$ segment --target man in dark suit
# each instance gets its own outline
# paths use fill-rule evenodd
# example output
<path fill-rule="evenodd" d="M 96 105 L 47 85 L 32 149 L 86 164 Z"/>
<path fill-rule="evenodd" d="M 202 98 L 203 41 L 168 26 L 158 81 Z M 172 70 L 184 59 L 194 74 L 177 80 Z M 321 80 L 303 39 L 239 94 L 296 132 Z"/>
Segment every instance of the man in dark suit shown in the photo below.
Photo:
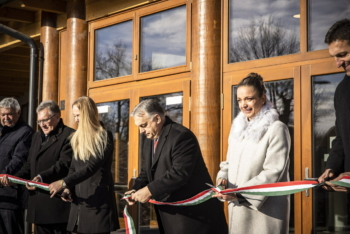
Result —
<path fill-rule="evenodd" d="M 139 127 L 140 133 L 146 136 L 142 150 L 142 154 L 145 159 L 145 165 L 135 182 L 133 189 L 126 194 L 132 194 L 131 199 L 128 201 L 131 206 L 135 202 L 147 202 L 151 197 L 158 201 L 171 202 L 180 201 L 191 197 L 209 188 L 205 183 L 213 184 L 204 162 L 197 139 L 191 131 L 181 125 L 174 122 L 168 117 L 164 115 L 164 111 L 157 101 L 149 99 L 138 104 L 134 109 L 131 115 L 134 119 L 136 125 Z M 217 199 L 211 199 L 201 204 L 192 206 L 181 206 L 183 207 L 165 205 L 155 206 L 160 233 L 175 234 L 191 234 L 195 233 L 208 234 L 224 234 L 228 233 L 227 225 L 225 219 L 222 206 Z"/>
<path fill-rule="evenodd" d="M 327 43 L 330 55 L 335 58 L 335 62 L 338 68 L 342 67 L 345 70 L 346 74 L 344 78 L 337 87 L 335 92 L 334 103 L 336 114 L 336 137 L 332 143 L 332 149 L 328 158 L 325 172 L 318 178 L 318 182 L 323 182 L 328 179 L 338 180 L 345 175 L 350 175 L 350 91 L 350 20 L 348 19 L 337 21 L 328 31 L 325 38 L 325 43 Z M 342 192 L 348 192 L 350 189 L 328 183 L 328 186 L 323 186 L 327 190 L 332 190 Z"/>
<path fill-rule="evenodd" d="M 56 102 L 50 100 L 42 102 L 37 109 L 37 122 L 41 129 L 34 134 L 29 154 L 28 160 L 18 173 L 15 176 L 22 178 L 29 179 L 33 178 L 33 181 L 46 183 L 48 184 L 66 177 L 68 173 L 72 157 L 72 149 L 70 143 L 69 136 L 75 131 L 64 125 L 60 115 L 60 110 Z M 67 233 L 66 229 L 69 215 L 70 203 L 63 202 L 59 196 L 51 198 L 49 192 L 27 185 L 26 186 L 30 192 L 28 204 L 27 222 L 36 224 L 36 234 L 49 233 Z"/>
<path fill-rule="evenodd" d="M 25 123 L 21 116 L 21 109 L 17 100 L 13 98 L 4 98 L 0 103 L 0 116 L 1 120 L 0 131 L 0 174 L 6 174 L 13 175 L 19 171 L 27 159 L 28 153 L 32 140 L 33 130 L 29 125 Z M 27 192 L 24 186 L 20 185 L 16 185 L 9 187 L 4 187 L 0 186 L 0 233 L 4 234 L 17 233 L 19 234 L 24 233 L 24 211 L 28 196 Z"/>

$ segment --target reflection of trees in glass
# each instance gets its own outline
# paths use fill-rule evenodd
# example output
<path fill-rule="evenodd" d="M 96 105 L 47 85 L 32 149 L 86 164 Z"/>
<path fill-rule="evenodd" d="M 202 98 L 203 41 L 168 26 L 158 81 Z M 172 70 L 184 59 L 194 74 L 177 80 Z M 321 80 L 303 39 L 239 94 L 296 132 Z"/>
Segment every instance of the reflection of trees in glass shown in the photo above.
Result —
<path fill-rule="evenodd" d="M 271 16 L 266 19 L 262 18 L 258 21 L 253 19 L 246 25 L 241 26 L 236 37 L 234 37 L 230 43 L 229 56 L 229 63 L 266 58 L 295 53 L 299 52 L 300 44 L 298 34 L 293 30 L 289 30 L 287 26 L 283 22 L 274 20 Z"/>
<path fill-rule="evenodd" d="M 129 100 L 122 100 L 124 101 L 119 101 L 104 103 L 99 103 L 98 106 L 109 106 L 109 113 L 100 113 L 101 120 L 104 124 L 106 128 L 113 133 L 115 142 L 115 156 L 113 161 L 112 170 L 114 177 L 116 181 L 123 184 L 127 184 L 127 176 L 128 154 L 128 137 L 129 115 Z M 114 171 L 115 163 L 117 163 L 118 169 L 120 171 Z M 117 175 L 114 174 L 117 173 Z"/>
<path fill-rule="evenodd" d="M 102 53 L 102 51 L 96 53 L 95 58 L 95 80 L 101 80 L 110 78 L 123 76 L 130 75 L 132 71 L 131 56 L 131 48 L 128 47 L 127 43 L 120 39 L 119 38 L 111 47 L 107 45 L 107 49 Z"/>
<path fill-rule="evenodd" d="M 128 184 L 128 169 L 128 141 L 129 141 L 128 137 L 129 128 L 128 130 L 129 122 L 129 100 L 118 101 L 105 103 L 100 103 L 96 106 L 109 106 L 109 113 L 100 113 L 100 118 L 104 125 L 107 130 L 111 131 L 114 137 L 114 145 L 115 145 L 113 162 L 111 166 L 114 182 L 118 182 L 116 183 L 126 185 Z M 122 211 L 123 211 L 125 204 L 124 202 L 120 202 L 120 199 L 117 199 L 118 213 L 118 217 L 123 217 Z"/>

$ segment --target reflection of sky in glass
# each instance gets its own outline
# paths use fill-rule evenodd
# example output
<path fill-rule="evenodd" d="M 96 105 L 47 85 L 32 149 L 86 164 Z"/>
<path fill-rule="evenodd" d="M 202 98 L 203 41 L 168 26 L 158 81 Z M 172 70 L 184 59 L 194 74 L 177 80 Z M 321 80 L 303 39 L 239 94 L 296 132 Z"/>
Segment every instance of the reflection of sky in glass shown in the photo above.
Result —
<path fill-rule="evenodd" d="M 283 0 L 262 0 L 258 1 L 254 0 L 247 0 L 243 1 L 239 0 L 230 0 L 229 9 L 229 46 L 230 48 L 229 63 L 255 59 L 270 57 L 287 54 L 296 53 L 300 52 L 299 41 L 299 23 L 300 25 L 299 19 L 293 17 L 293 15 L 299 14 L 299 1 Z M 265 46 L 261 46 L 262 37 L 258 34 L 257 29 L 260 22 L 265 22 L 265 26 L 269 21 L 270 19 L 271 25 L 270 29 L 271 35 L 267 35 L 265 42 L 264 41 Z M 272 32 L 278 29 L 279 30 L 278 34 L 284 39 L 276 42 L 277 39 L 272 39 Z M 253 35 L 258 43 L 253 46 L 252 39 Z M 292 48 L 286 49 L 277 49 L 277 47 L 283 47 L 286 45 Z M 263 52 L 257 54 L 257 51 L 262 50 Z M 255 29 L 255 31 L 250 31 L 251 29 Z M 267 40 L 270 44 L 266 42 Z M 276 48 L 272 50 L 271 48 Z"/>
<path fill-rule="evenodd" d="M 186 64 L 186 5 L 171 9 L 150 15 L 141 18 L 141 49 L 140 70 L 143 72 L 177 66 Z"/>
<path fill-rule="evenodd" d="M 324 42 L 325 35 L 330 27 L 337 21 L 345 18 L 349 18 L 350 14 L 350 0 L 309 0 L 309 23 L 308 29 L 309 33 L 308 44 L 309 42 L 308 49 L 309 51 L 325 49 L 328 47 Z"/>
<path fill-rule="evenodd" d="M 95 67 L 95 80 L 101 80 L 116 77 L 125 76 L 131 74 L 132 67 L 131 63 L 132 57 L 132 20 L 117 24 L 107 27 L 99 29 L 95 31 L 95 59 L 94 63 Z"/>

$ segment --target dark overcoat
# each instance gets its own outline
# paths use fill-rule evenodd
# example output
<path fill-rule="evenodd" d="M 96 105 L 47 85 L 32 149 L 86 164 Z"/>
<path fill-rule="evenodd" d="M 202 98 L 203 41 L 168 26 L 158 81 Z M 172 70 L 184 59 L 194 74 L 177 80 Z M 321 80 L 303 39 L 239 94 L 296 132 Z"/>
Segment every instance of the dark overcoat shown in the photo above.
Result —
<path fill-rule="evenodd" d="M 78 227 L 77 232 L 82 233 L 103 233 L 113 231 L 119 228 L 119 224 L 116 212 L 116 203 L 114 191 L 114 184 L 111 169 L 114 147 L 112 134 L 108 131 L 108 140 L 106 148 L 103 155 L 95 157 L 91 156 L 89 160 L 84 162 L 83 160 L 73 158 L 68 177 L 64 178 L 67 187 L 71 189 L 74 188 L 73 199 L 70 212 L 67 230 L 72 231 L 77 223 Z"/>
<path fill-rule="evenodd" d="M 337 175 L 343 172 L 350 172 L 350 91 L 350 76 L 346 75 L 336 88 L 334 99 L 334 103 L 336 118 L 336 124 L 335 122 L 336 130 L 336 138 L 333 140 L 330 155 L 327 160 L 326 169 L 330 169 L 334 170 Z"/>
<path fill-rule="evenodd" d="M 203 159 L 198 142 L 194 134 L 190 130 L 166 117 L 166 121 L 159 138 L 157 148 L 152 162 L 152 156 L 153 144 L 152 140 L 145 139 L 142 151 L 142 155 L 145 160 L 145 166 L 136 180 L 134 189 L 138 190 L 147 185 L 152 195 L 152 198 L 158 201 L 171 202 L 184 200 L 193 196 L 209 188 L 206 183 L 213 184 Z M 224 234 L 228 233 L 227 225 L 224 215 L 222 206 L 217 199 L 211 199 L 201 204 L 193 206 L 184 206 L 180 207 L 163 205 L 156 206 L 157 217 L 161 233 L 172 234 L 192 234 L 196 233 L 207 234 Z"/>
<path fill-rule="evenodd" d="M 40 130 L 33 135 L 32 145 L 29 152 L 28 160 L 18 173 L 14 176 L 31 180 L 39 174 L 42 178 L 44 183 L 50 184 L 67 176 L 72 158 L 72 149 L 68 138 L 75 130 L 64 125 L 62 119 L 60 121 L 54 130 L 49 134 L 50 136 L 49 140 L 41 146 L 42 142 L 42 131 Z M 27 223 L 43 224 L 64 223 L 68 221 L 68 219 L 70 204 L 65 202 L 58 196 L 50 198 L 50 193 L 41 189 L 37 189 L 30 192 L 28 204 Z"/>
<path fill-rule="evenodd" d="M 27 161 L 29 149 L 31 145 L 32 137 L 34 131 L 29 125 L 25 123 L 21 117 L 20 117 L 14 127 L 0 126 L 0 174 L 6 174 L 13 175 L 18 172 L 26 161 Z M 28 195 L 25 187 L 21 185 L 13 185 L 15 186 L 4 187 L 0 188 L 0 209 L 9 209 L 13 210 L 18 209 L 24 209 L 26 205 Z"/>

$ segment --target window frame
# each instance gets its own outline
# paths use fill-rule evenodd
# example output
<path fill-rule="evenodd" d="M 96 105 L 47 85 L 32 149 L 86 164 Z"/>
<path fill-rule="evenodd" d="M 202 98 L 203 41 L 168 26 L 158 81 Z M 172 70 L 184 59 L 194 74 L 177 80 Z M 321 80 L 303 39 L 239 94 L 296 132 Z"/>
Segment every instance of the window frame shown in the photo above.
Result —
<path fill-rule="evenodd" d="M 122 13 L 105 18 L 90 22 L 89 26 L 88 63 L 88 88 L 94 88 L 116 84 L 164 76 L 187 72 L 191 70 L 191 0 L 171 0 L 142 7 L 141 8 L 130 12 Z M 177 7 L 186 5 L 186 64 L 178 66 L 140 73 L 140 36 L 141 31 L 140 26 L 141 17 L 142 17 Z M 132 19 L 132 74 L 126 76 L 107 78 L 109 79 L 94 81 L 95 58 L 95 30 L 96 30 L 124 22 Z"/>
<path fill-rule="evenodd" d="M 229 10 L 229 4 L 230 0 L 224 0 L 223 5 L 223 18 L 222 29 L 223 38 L 222 42 L 223 50 L 222 56 L 223 60 L 223 73 L 227 72 L 268 66 L 305 61 L 317 59 L 328 58 L 329 54 L 327 49 L 314 51 L 308 51 L 308 13 L 308 4 L 307 0 L 300 0 L 300 53 L 286 55 L 253 60 L 234 63 L 229 63 Z"/>

